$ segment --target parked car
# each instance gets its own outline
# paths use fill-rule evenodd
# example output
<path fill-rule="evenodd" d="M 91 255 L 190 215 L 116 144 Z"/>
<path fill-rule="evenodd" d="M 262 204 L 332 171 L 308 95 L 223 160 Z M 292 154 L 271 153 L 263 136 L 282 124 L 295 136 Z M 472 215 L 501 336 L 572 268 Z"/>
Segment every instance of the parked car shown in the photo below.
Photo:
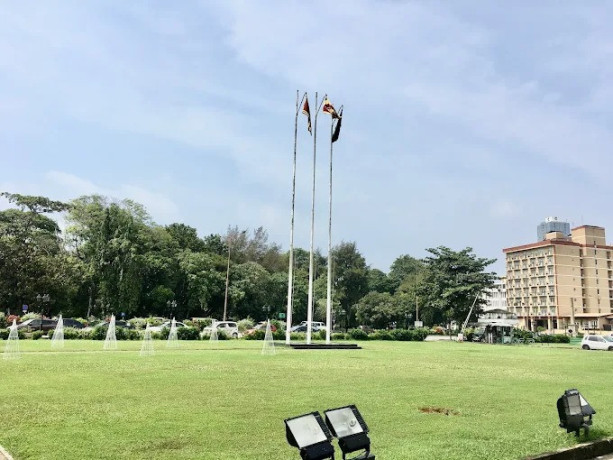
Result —
<path fill-rule="evenodd" d="M 105 322 L 100 322 L 87 327 L 83 328 L 84 331 L 90 331 L 96 328 L 100 327 L 104 328 L 108 328 L 110 323 L 109 321 L 103 321 Z M 134 329 L 134 328 L 128 321 L 120 320 L 116 320 L 115 325 L 116 328 L 119 327 L 127 329 Z"/>
<path fill-rule="evenodd" d="M 69 328 L 82 329 L 86 326 L 85 325 L 79 321 L 71 318 L 64 318 L 62 319 L 63 323 L 63 326 Z"/>
<path fill-rule="evenodd" d="M 230 321 L 222 321 L 220 322 L 214 322 L 211 326 L 203 328 L 201 335 L 211 335 L 214 328 L 219 332 L 224 332 L 228 337 L 237 338 L 240 336 L 237 323 Z"/>
<path fill-rule="evenodd" d="M 47 332 L 51 330 L 54 330 L 57 325 L 57 321 L 49 319 L 42 319 L 42 329 L 41 326 L 41 319 L 29 319 L 22 323 L 17 326 L 17 330 L 24 330 L 28 332 L 36 331 L 37 330 L 41 330 Z"/>
<path fill-rule="evenodd" d="M 172 325 L 172 321 L 167 321 L 165 322 L 159 326 L 153 326 L 149 328 L 151 332 L 160 332 L 165 328 L 166 328 L 170 329 Z M 181 322 L 176 321 L 176 327 L 179 328 L 187 327 L 188 326 Z"/>
<path fill-rule="evenodd" d="M 267 326 L 267 322 L 266 321 L 262 321 L 252 328 L 245 331 L 244 335 L 251 335 L 255 333 L 256 331 L 261 330 L 265 331 Z M 277 329 L 275 325 L 271 323 L 271 332 L 275 332 Z"/>
<path fill-rule="evenodd" d="M 320 329 L 326 330 L 326 324 L 323 322 L 317 322 L 313 321 L 311 322 L 314 329 L 316 326 L 318 330 L 322 330 Z M 308 322 L 307 321 L 303 321 L 299 324 L 306 326 Z"/>
<path fill-rule="evenodd" d="M 581 345 L 582 349 L 591 350 L 604 350 L 613 351 L 613 343 L 605 339 L 605 337 L 597 335 L 585 335 L 582 340 Z"/>
<path fill-rule="evenodd" d="M 289 330 L 292 332 L 307 332 L 307 324 L 302 324 L 294 326 Z M 314 322 L 311 329 L 312 332 L 318 332 L 320 329 Z"/>

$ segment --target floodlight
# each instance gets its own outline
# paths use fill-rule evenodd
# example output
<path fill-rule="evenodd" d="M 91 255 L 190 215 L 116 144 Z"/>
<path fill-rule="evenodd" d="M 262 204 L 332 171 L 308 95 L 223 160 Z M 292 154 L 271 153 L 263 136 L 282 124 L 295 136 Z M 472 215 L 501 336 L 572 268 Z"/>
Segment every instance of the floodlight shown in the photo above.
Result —
<path fill-rule="evenodd" d="M 370 459 L 374 460 L 375 456 L 370 453 L 370 440 L 367 434 L 369 430 L 363 418 L 355 405 L 347 406 L 328 410 L 324 412 L 327 425 L 333 435 L 338 438 L 339 446 L 343 453 L 343 460 L 345 460 L 348 453 L 364 450 L 362 454 L 353 459 Z"/>
<path fill-rule="evenodd" d="M 326 425 L 318 412 L 310 413 L 284 420 L 286 427 L 286 437 L 288 442 L 291 446 L 296 447 L 300 450 L 300 455 L 303 460 L 313 460 L 334 459 L 334 448 L 331 443 L 332 436 Z"/>
<path fill-rule="evenodd" d="M 566 429 L 568 433 L 574 431 L 577 437 L 580 435 L 580 431 L 583 427 L 586 437 L 589 432 L 589 428 L 592 424 L 592 415 L 597 413 L 584 398 L 577 389 L 570 389 L 565 391 L 563 395 L 557 400 L 557 408 L 560 420 L 560 427 Z"/>

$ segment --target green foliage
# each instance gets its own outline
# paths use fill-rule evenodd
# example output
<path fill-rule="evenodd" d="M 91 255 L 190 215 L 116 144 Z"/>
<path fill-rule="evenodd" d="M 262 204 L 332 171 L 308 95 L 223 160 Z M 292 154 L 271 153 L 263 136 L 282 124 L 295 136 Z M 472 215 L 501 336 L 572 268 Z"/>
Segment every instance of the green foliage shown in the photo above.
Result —
<path fill-rule="evenodd" d="M 514 328 L 512 332 L 513 338 L 518 339 L 532 339 L 534 338 L 534 334 L 530 331 L 527 330 Z"/>
<path fill-rule="evenodd" d="M 300 332 L 291 332 L 290 335 L 290 340 L 293 341 L 302 341 L 306 340 L 306 333 Z"/>
<path fill-rule="evenodd" d="M 67 340 L 79 340 L 83 338 L 81 332 L 81 330 L 73 328 L 68 328 L 68 327 L 63 329 L 64 339 Z M 55 331 L 53 330 L 49 330 L 48 335 L 49 339 L 52 339 L 54 335 Z"/>
<path fill-rule="evenodd" d="M 261 330 L 256 330 L 251 334 L 244 336 L 244 339 L 247 340 L 263 340 L 265 336 L 265 331 Z"/>
<path fill-rule="evenodd" d="M 566 335 L 562 334 L 555 334 L 551 335 L 545 334 L 541 334 L 535 337 L 535 341 L 541 343 L 570 343 L 570 337 Z"/>
<path fill-rule="evenodd" d="M 460 323 L 464 322 L 473 303 L 477 299 L 472 315 L 475 317 L 481 310 L 481 305 L 487 301 L 480 296 L 484 290 L 492 286 L 496 278 L 496 274 L 492 272 L 485 272 L 486 268 L 493 263 L 495 259 L 478 258 L 473 253 L 471 247 L 457 252 L 443 246 L 436 248 L 430 248 L 426 250 L 432 255 L 425 258 L 424 262 L 427 270 L 424 279 L 420 284 L 418 291 L 420 303 L 424 307 L 420 309 L 420 317 L 428 324 L 447 324 L 452 321 Z"/>
<path fill-rule="evenodd" d="M 38 313 L 28 313 L 21 316 L 21 321 L 18 322 L 24 322 L 30 319 L 38 319 L 42 316 Z"/>
<path fill-rule="evenodd" d="M 8 327 L 6 315 L 2 312 L 0 312 L 0 329 L 7 327 Z"/>
<path fill-rule="evenodd" d="M 253 319 L 249 318 L 245 318 L 237 322 L 237 325 L 240 332 L 243 332 L 254 327 L 254 323 Z"/>
<path fill-rule="evenodd" d="M 4 340 L 8 340 L 9 334 L 10 334 L 10 330 L 11 329 L 8 328 L 4 329 L 0 329 L 0 339 Z M 20 340 L 26 338 L 26 334 L 23 330 L 19 329 L 18 330 L 18 337 Z"/>
<path fill-rule="evenodd" d="M 368 340 L 369 338 L 368 334 L 364 331 L 360 329 L 350 329 L 347 334 L 350 339 L 355 340 Z"/>
<path fill-rule="evenodd" d="M 341 332 L 333 332 L 331 335 L 331 340 L 333 341 L 346 340 L 347 338 L 346 334 Z"/>
<path fill-rule="evenodd" d="M 368 339 L 371 340 L 395 340 L 390 331 L 383 330 L 379 330 L 372 333 L 368 334 Z"/>
<path fill-rule="evenodd" d="M 115 331 L 115 335 L 117 340 L 141 340 L 142 336 L 138 330 L 128 329 L 120 327 L 116 327 Z M 91 332 L 91 340 L 105 340 L 109 328 L 101 325 L 94 328 Z"/>
<path fill-rule="evenodd" d="M 46 335 L 46 332 L 40 330 L 36 330 L 31 333 L 31 338 L 34 340 L 38 340 L 44 335 Z"/>
<path fill-rule="evenodd" d="M 200 340 L 200 333 L 198 329 L 194 327 L 182 327 L 177 329 L 177 336 L 179 340 Z M 167 332 L 165 339 L 169 338 Z M 165 327 L 164 330 L 168 330 Z"/>

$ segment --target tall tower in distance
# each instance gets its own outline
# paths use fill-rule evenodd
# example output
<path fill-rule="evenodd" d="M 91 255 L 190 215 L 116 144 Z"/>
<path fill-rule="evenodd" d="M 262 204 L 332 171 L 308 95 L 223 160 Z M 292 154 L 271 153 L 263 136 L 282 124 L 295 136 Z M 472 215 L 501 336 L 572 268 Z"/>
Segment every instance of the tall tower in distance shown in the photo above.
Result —
<path fill-rule="evenodd" d="M 554 232 L 558 232 L 562 233 L 565 237 L 569 237 L 571 234 L 570 227 L 570 223 L 561 221 L 556 217 L 547 217 L 544 222 L 540 223 L 537 227 L 537 241 L 545 241 L 547 233 Z"/>

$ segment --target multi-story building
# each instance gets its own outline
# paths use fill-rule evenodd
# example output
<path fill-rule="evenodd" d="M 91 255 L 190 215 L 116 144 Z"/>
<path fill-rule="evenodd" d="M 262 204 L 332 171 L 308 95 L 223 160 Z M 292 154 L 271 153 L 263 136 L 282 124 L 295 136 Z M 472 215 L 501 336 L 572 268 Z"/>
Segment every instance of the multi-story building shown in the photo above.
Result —
<path fill-rule="evenodd" d="M 571 233 L 570 228 L 570 224 L 567 222 L 561 221 L 556 217 L 547 217 L 544 222 L 540 223 L 537 227 L 537 241 L 541 241 L 545 240 L 546 235 L 551 232 L 558 232 L 562 233 L 566 237 L 570 237 Z"/>
<path fill-rule="evenodd" d="M 566 331 L 571 330 L 610 329 L 613 318 L 613 247 L 606 244 L 604 227 L 584 225 L 571 230 L 570 237 L 560 232 L 547 233 L 544 241 L 504 249 L 506 260 L 507 281 L 506 285 L 508 309 L 517 315 L 521 326 L 534 331 L 540 326 L 550 330 Z"/>
<path fill-rule="evenodd" d="M 483 296 L 487 303 L 481 308 L 484 312 L 492 310 L 507 310 L 506 293 L 506 288 L 505 277 L 501 277 L 500 279 L 496 280 L 493 287 L 485 290 Z"/>

